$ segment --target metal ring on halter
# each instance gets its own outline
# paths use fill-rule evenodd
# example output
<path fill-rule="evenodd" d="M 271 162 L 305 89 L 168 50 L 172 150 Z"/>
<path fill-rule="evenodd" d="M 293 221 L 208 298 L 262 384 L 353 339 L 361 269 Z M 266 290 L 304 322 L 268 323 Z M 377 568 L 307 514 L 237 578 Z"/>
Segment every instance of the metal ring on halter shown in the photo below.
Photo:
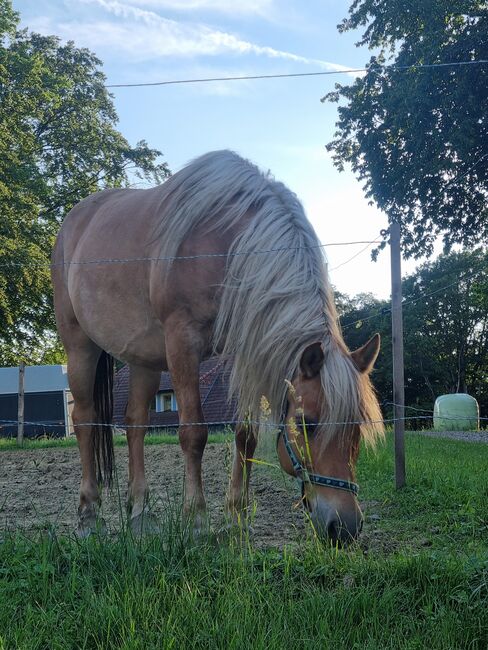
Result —
<path fill-rule="evenodd" d="M 280 435 L 283 435 L 284 445 L 298 479 L 302 484 L 302 496 L 305 484 L 316 484 L 331 488 L 343 490 L 351 493 L 357 496 L 359 491 L 359 486 L 355 483 L 347 480 L 311 473 L 307 469 L 302 466 L 291 445 L 287 432 L 286 425 L 284 425 L 278 435 L 278 442 Z"/>

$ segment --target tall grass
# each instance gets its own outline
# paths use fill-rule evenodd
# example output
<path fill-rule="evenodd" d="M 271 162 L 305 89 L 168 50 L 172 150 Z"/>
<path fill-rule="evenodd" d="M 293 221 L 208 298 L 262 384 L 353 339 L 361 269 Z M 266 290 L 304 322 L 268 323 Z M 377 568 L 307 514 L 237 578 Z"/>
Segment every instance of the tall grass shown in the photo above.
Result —
<path fill-rule="evenodd" d="M 187 532 L 180 526 L 177 508 L 168 506 L 161 536 L 136 540 L 123 528 L 117 537 L 105 540 L 94 537 L 82 542 L 50 531 L 30 537 L 6 533 L 0 546 L 0 649 L 103 648 L 111 649 L 302 648 L 431 650 L 486 649 L 488 640 L 488 446 L 413 436 L 407 438 L 407 489 L 393 490 L 393 460 L 391 440 L 375 454 L 362 452 L 358 472 L 366 514 L 364 542 L 344 551 L 323 547 L 310 534 L 299 548 L 256 550 L 244 533 L 240 539 L 224 542 L 213 539 L 188 543 Z M 271 491 L 275 479 L 272 468 L 257 465 L 257 471 L 267 472 Z"/>
<path fill-rule="evenodd" d="M 408 555 L 401 553 L 387 557 L 365 557 L 360 551 L 338 552 L 309 543 L 298 553 L 269 551 L 260 552 L 237 546 L 187 545 L 179 535 L 138 542 L 123 534 L 111 543 L 93 538 L 81 543 L 52 535 L 34 539 L 8 538 L 0 547 L 0 648 L 249 648 L 309 648 L 315 643 L 321 648 L 430 648 L 434 649 L 485 648 L 488 637 L 488 559 L 442 559 L 431 553 Z"/>

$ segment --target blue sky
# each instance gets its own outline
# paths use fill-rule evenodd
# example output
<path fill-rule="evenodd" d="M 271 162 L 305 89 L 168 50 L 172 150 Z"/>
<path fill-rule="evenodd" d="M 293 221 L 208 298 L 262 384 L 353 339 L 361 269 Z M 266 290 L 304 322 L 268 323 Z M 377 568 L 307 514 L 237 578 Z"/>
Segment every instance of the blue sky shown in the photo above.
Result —
<path fill-rule="evenodd" d="M 108 83 L 152 82 L 174 79 L 339 70 L 364 66 L 370 54 L 354 46 L 359 34 L 339 34 L 336 26 L 347 13 L 349 2 L 337 0 L 85 0 L 14 0 L 14 8 L 20 12 L 23 26 L 45 34 L 54 34 L 94 51 L 103 62 Z M 366 202 L 359 184 L 350 172 L 340 173 L 334 168 L 324 145 L 333 137 L 337 106 L 320 103 L 320 99 L 338 81 L 345 82 L 353 76 L 343 74 L 308 78 L 222 82 L 142 88 L 112 89 L 120 121 L 119 129 L 132 144 L 142 139 L 161 151 L 173 172 L 200 153 L 221 148 L 232 148 L 287 184 L 300 198 L 322 242 L 376 239 L 387 218 Z M 390 294 L 388 250 L 382 253 L 378 262 L 373 264 L 367 251 L 348 264 L 343 264 L 363 246 L 326 248 L 332 281 L 338 289 L 351 295 L 368 290 L 384 298 Z"/>

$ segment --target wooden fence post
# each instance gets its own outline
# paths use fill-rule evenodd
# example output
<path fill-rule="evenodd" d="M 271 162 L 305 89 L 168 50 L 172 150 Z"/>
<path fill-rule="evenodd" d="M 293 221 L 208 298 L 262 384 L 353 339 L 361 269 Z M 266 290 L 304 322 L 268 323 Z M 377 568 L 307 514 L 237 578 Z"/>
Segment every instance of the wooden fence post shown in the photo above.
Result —
<path fill-rule="evenodd" d="M 25 368 L 25 364 L 22 360 L 19 365 L 19 374 L 18 397 L 18 416 L 17 439 L 17 444 L 22 447 L 24 439 L 24 386 Z"/>
<path fill-rule="evenodd" d="M 397 489 L 406 485 L 404 435 L 405 427 L 404 412 L 404 371 L 403 338 L 402 297 L 401 266 L 400 224 L 395 222 L 390 225 L 390 233 L 391 273 L 392 297 L 392 343 L 393 365 L 393 386 L 394 420 L 395 472 L 395 481 Z"/>

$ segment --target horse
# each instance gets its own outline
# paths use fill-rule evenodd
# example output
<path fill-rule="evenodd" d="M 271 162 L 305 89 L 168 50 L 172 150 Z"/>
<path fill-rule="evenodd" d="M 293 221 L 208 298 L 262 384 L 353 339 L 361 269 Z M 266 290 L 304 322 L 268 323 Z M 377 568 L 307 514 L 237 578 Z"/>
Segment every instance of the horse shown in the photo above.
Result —
<path fill-rule="evenodd" d="M 361 438 L 372 445 L 382 433 L 381 414 L 369 376 L 380 347 L 378 334 L 356 351 L 350 353 L 342 337 L 322 247 L 296 196 L 284 185 L 232 151 L 214 151 L 198 157 L 159 186 L 147 189 L 106 189 L 85 198 L 68 213 L 60 229 L 52 256 L 52 276 L 57 327 L 67 355 L 68 379 L 74 402 L 72 417 L 82 463 L 77 528 L 81 538 L 97 530 L 101 481 L 110 482 L 114 465 L 111 417 L 114 358 L 127 364 L 131 372 L 126 416 L 129 465 L 127 500 L 129 527 L 136 533 L 154 532 L 159 524 L 150 510 L 144 466 L 144 441 L 151 402 L 158 389 L 161 371 L 170 371 L 179 409 L 179 438 L 185 465 L 183 516 L 191 519 L 196 534 L 204 529 L 207 521 L 201 470 L 207 435 L 199 393 L 199 363 L 216 353 L 231 361 L 230 392 L 238 398 L 238 423 L 235 428 L 235 452 L 225 509 L 236 519 L 244 517 L 248 503 L 249 476 L 256 445 L 262 397 L 268 399 L 271 421 L 279 425 L 277 452 L 283 471 L 302 480 L 304 505 L 319 536 L 340 543 L 357 537 L 363 524 L 353 476 Z"/>

